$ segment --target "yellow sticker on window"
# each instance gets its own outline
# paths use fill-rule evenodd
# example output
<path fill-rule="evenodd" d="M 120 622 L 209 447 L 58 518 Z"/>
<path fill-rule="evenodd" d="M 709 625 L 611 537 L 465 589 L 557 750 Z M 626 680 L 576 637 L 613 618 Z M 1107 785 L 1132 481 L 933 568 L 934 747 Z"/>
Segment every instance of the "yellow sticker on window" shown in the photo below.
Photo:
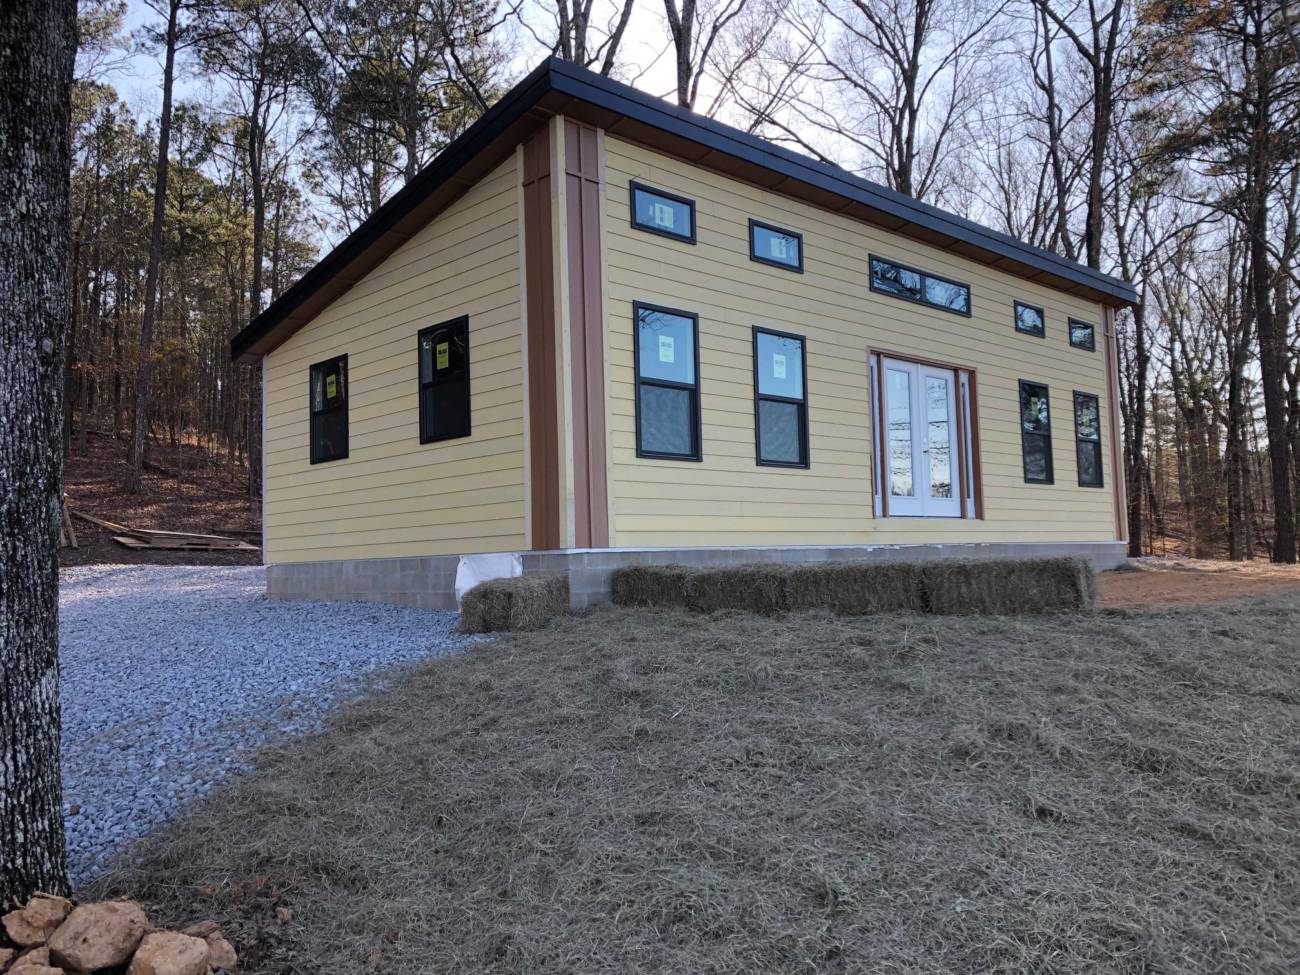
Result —
<path fill-rule="evenodd" d="M 450 342 L 443 342 L 436 345 L 436 359 L 437 369 L 441 370 L 449 367 L 450 361 Z"/>
<path fill-rule="evenodd" d="M 337 394 L 337 379 L 336 375 L 331 373 L 326 375 L 325 380 L 326 399 L 334 399 Z"/>

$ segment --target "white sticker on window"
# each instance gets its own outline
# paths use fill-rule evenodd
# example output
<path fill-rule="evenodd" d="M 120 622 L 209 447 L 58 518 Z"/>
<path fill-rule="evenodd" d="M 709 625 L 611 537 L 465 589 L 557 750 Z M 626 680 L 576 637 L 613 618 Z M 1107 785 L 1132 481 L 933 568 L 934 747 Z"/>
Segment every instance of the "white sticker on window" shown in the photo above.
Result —
<path fill-rule="evenodd" d="M 675 361 L 674 348 L 674 337 L 667 335 L 660 335 L 658 338 L 658 353 L 659 361 L 665 363 L 672 363 Z"/>
<path fill-rule="evenodd" d="M 770 253 L 772 257 L 780 259 L 787 259 L 789 239 L 784 237 L 774 235 L 770 238 Z"/>
<path fill-rule="evenodd" d="M 786 356 L 782 354 L 774 354 L 772 359 L 773 373 L 774 378 L 779 379 L 786 379 L 787 375 L 787 367 Z"/>
<path fill-rule="evenodd" d="M 653 219 L 655 224 L 660 227 L 671 229 L 674 227 L 675 210 L 671 205 L 658 202 L 654 203 Z"/>

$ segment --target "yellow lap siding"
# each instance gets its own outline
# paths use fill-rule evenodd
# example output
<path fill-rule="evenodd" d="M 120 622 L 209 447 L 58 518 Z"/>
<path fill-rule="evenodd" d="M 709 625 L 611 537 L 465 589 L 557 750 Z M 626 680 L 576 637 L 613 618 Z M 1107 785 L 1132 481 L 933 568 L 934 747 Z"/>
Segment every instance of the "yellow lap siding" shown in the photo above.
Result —
<path fill-rule="evenodd" d="M 645 546 L 885 543 L 952 541 L 1101 541 L 1115 538 L 1107 388 L 1101 306 L 995 270 L 961 256 L 765 191 L 610 136 L 605 141 L 607 340 L 614 545 Z M 976 370 L 984 519 L 873 518 L 869 349 L 944 361 Z M 632 302 L 638 300 L 698 313 L 702 463 L 636 458 Z M 811 470 L 767 468 L 754 463 L 752 326 L 789 331 L 805 336 Z M 869 289 L 868 254 L 897 261 L 971 286 L 971 316 L 966 317 L 874 293 Z M 1055 485 L 1024 483 L 1017 397 L 1020 378 L 1046 384 L 1050 390 Z M 696 200 L 697 244 L 691 245 L 636 230 L 630 224 L 628 185 L 631 178 Z M 1100 397 L 1105 489 L 1077 487 L 1072 391 Z M 750 217 L 803 234 L 805 273 L 799 274 L 749 260 L 748 221 Z M 1013 304 L 1017 299 L 1045 309 L 1046 339 L 1014 332 Z M 1067 319 L 1087 320 L 1097 329 L 1098 352 L 1075 349 L 1068 344 Z"/>
<path fill-rule="evenodd" d="M 523 362 L 520 319 L 520 259 L 516 167 L 513 155 L 267 357 L 265 374 L 266 452 L 264 515 L 267 563 L 449 554 L 525 548 Z M 469 314 L 471 437 L 426 445 L 419 444 L 416 338 L 419 329 Z M 311 364 L 340 354 L 348 354 L 349 457 L 312 466 L 309 461 L 308 371 Z"/>

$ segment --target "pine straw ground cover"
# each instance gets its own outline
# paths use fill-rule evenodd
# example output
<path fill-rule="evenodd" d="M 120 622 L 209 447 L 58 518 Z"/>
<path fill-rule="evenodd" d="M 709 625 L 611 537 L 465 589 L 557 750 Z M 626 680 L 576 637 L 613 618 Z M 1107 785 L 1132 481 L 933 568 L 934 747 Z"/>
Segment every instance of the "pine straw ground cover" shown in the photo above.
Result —
<path fill-rule="evenodd" d="M 252 972 L 499 972 L 522 973 L 1103 972 L 1294 973 L 1300 945 L 1300 597 L 1278 597 L 1192 610 L 1019 618 L 800 614 L 772 619 L 731 612 L 702 616 L 662 610 L 607 610 L 496 641 L 414 670 L 395 687 L 348 708 L 320 736 L 265 755 L 256 773 L 213 797 L 82 896 L 134 895 L 166 924 L 211 915 L 223 924 Z"/>

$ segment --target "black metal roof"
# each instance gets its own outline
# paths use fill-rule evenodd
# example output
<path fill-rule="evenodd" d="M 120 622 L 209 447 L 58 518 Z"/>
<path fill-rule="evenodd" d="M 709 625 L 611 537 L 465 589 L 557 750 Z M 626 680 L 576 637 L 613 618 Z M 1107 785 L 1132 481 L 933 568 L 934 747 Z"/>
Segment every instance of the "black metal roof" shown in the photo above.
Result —
<path fill-rule="evenodd" d="M 527 130 L 555 114 L 576 114 L 610 129 L 626 124 L 632 132 L 659 132 L 677 144 L 695 144 L 711 162 L 725 156 L 729 165 L 770 172 L 787 195 L 793 187 L 844 203 L 836 208 L 900 233 L 954 249 L 1006 271 L 1114 305 L 1134 305 L 1138 299 L 1135 288 L 1126 282 L 824 163 L 672 104 L 558 58 L 548 58 L 507 93 L 473 125 L 237 335 L 231 342 L 232 358 L 256 358 L 277 345 L 302 323 L 303 304 L 333 300 L 354 282 L 346 272 L 356 264 L 374 265 L 374 255 L 389 237 L 394 250 L 411 232 L 400 232 L 436 192 L 448 196 L 448 185 L 490 147 L 518 143 Z M 470 184 L 461 178 L 460 192 Z"/>

